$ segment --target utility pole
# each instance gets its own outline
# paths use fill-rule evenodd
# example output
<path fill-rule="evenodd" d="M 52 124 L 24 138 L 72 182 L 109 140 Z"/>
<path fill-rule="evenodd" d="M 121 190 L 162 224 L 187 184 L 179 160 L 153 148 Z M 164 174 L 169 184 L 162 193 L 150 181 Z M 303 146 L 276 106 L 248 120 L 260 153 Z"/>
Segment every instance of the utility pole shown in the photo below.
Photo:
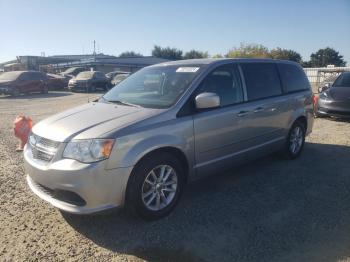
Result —
<path fill-rule="evenodd" d="M 94 60 L 95 62 L 96 60 L 96 41 L 94 40 L 93 42 L 94 48 L 93 52 Z"/>

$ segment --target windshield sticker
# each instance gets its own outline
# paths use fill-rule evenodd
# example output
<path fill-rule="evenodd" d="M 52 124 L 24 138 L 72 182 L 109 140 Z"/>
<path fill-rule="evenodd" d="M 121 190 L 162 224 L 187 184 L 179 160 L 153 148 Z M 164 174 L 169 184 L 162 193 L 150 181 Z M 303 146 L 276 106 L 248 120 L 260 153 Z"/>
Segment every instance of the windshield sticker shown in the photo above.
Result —
<path fill-rule="evenodd" d="M 187 73 L 194 73 L 198 71 L 199 69 L 199 67 L 179 67 L 176 71 L 176 72 Z"/>

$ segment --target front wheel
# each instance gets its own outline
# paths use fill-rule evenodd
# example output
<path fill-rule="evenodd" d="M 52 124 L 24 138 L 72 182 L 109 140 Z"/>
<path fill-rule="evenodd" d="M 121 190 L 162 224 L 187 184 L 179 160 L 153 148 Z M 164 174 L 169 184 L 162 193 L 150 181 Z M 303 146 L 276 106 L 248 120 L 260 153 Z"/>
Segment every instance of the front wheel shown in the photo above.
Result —
<path fill-rule="evenodd" d="M 306 133 L 305 127 L 303 123 L 299 121 L 296 121 L 292 126 L 290 130 L 286 141 L 285 148 L 285 154 L 288 159 L 294 159 L 298 157 L 301 153 L 304 146 L 305 140 L 305 131 Z"/>
<path fill-rule="evenodd" d="M 127 192 L 127 206 L 145 220 L 155 220 L 163 217 L 169 214 L 175 207 L 183 191 L 185 179 L 184 178 L 184 171 L 180 161 L 174 156 L 168 153 L 154 154 L 140 162 L 135 168 L 129 182 Z"/>

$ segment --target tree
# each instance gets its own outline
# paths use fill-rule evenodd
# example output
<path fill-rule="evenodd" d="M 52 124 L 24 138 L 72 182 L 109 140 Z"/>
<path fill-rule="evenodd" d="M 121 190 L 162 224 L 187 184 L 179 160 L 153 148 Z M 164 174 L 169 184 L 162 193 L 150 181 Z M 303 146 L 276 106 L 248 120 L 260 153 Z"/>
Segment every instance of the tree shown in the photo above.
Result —
<path fill-rule="evenodd" d="M 309 61 L 302 61 L 301 63 L 302 67 L 307 68 L 311 67 L 311 62 Z"/>
<path fill-rule="evenodd" d="M 226 57 L 231 58 L 268 58 L 269 56 L 269 52 L 268 48 L 262 45 L 258 44 L 250 43 L 252 44 L 241 43 L 239 48 L 235 47 L 229 51 L 226 55 Z"/>
<path fill-rule="evenodd" d="M 139 53 L 133 52 L 135 51 L 126 51 L 122 53 L 118 56 L 123 58 L 128 57 L 142 57 L 143 55 Z"/>
<path fill-rule="evenodd" d="M 207 58 L 208 56 L 208 52 L 203 52 L 195 50 L 191 50 L 191 51 L 184 53 L 186 54 L 182 57 L 185 59 L 190 59 L 203 58 Z"/>
<path fill-rule="evenodd" d="M 294 61 L 300 63 L 301 63 L 302 59 L 300 54 L 293 50 L 283 49 L 279 47 L 276 48 L 271 50 L 270 53 L 270 57 L 274 59 L 278 59 Z"/>
<path fill-rule="evenodd" d="M 174 48 L 167 47 L 163 48 L 159 46 L 155 45 L 153 50 L 152 51 L 152 56 L 156 57 L 161 58 L 172 60 L 178 60 L 182 59 L 182 54 L 183 52 L 181 50 Z"/>
<path fill-rule="evenodd" d="M 327 65 L 344 66 L 346 65 L 346 63 L 343 59 L 343 56 L 341 55 L 335 50 L 329 47 L 327 47 L 323 49 L 319 49 L 316 53 L 312 53 L 310 57 L 310 62 L 312 67 L 326 67 Z"/>
<path fill-rule="evenodd" d="M 223 55 L 219 54 L 216 54 L 211 57 L 213 58 L 223 58 Z"/>

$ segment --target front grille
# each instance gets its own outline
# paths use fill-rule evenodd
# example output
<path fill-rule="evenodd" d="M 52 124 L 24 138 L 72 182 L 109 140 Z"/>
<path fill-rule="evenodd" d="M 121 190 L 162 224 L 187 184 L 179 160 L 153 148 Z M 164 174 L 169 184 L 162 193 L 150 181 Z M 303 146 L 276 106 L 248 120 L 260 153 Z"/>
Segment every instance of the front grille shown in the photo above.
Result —
<path fill-rule="evenodd" d="M 71 191 L 64 190 L 58 189 L 51 189 L 32 180 L 32 182 L 35 186 L 37 189 L 55 199 L 74 205 L 78 206 L 82 206 L 86 205 L 86 201 L 81 197 L 77 194 Z"/>
<path fill-rule="evenodd" d="M 32 147 L 32 154 L 34 159 L 37 159 L 48 162 L 51 161 L 54 155 L 55 154 L 50 154 L 39 150 L 35 147 Z"/>
<path fill-rule="evenodd" d="M 34 159 L 38 159 L 47 162 L 51 161 L 57 151 L 58 148 L 60 144 L 60 142 L 59 142 L 44 138 L 34 134 L 31 134 L 29 138 L 29 142 L 31 147 L 32 154 Z"/>

